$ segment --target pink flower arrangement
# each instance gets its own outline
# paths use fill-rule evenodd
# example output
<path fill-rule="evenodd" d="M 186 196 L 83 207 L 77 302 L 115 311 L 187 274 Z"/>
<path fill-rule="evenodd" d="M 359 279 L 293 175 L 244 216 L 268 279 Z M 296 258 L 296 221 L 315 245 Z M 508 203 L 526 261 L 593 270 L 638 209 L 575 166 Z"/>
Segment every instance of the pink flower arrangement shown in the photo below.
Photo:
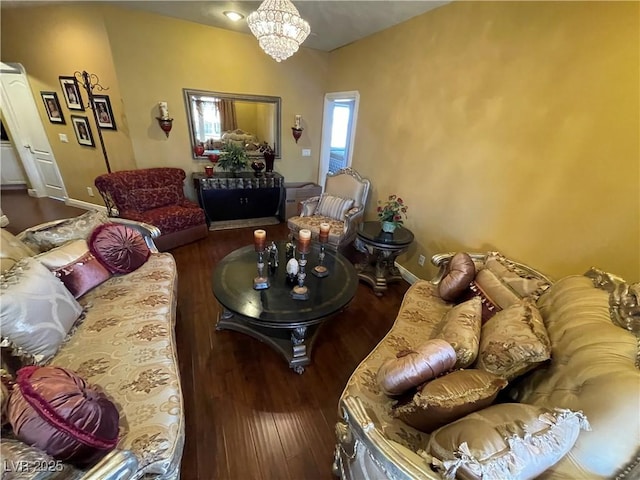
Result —
<path fill-rule="evenodd" d="M 403 223 L 403 217 L 407 217 L 406 213 L 408 208 L 404 203 L 403 199 L 394 194 L 389 196 L 387 202 L 378 201 L 377 213 L 378 217 L 381 222 L 391 222 L 400 227 Z"/>

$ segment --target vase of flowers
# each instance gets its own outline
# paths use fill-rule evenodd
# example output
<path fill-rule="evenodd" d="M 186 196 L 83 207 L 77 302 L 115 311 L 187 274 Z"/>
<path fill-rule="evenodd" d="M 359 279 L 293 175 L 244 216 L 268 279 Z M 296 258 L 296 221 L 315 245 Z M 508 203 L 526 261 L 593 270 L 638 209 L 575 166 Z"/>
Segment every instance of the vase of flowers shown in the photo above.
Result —
<path fill-rule="evenodd" d="M 217 163 L 222 169 L 227 170 L 234 174 L 239 170 L 242 170 L 246 166 L 248 158 L 244 147 L 231 142 L 227 142 L 222 148 Z"/>
<path fill-rule="evenodd" d="M 406 218 L 406 214 L 408 207 L 406 206 L 401 198 L 394 194 L 389 196 L 387 202 L 378 201 L 377 213 L 384 232 L 391 233 L 398 227 L 402 227 L 403 223 L 403 217 Z"/>

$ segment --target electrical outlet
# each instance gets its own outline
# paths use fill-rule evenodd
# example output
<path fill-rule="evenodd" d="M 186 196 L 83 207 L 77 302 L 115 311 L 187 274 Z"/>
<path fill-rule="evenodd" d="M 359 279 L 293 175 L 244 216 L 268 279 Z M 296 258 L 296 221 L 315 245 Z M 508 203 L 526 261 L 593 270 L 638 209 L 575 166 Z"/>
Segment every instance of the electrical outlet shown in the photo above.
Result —
<path fill-rule="evenodd" d="M 425 256 L 424 255 L 420 255 L 418 258 L 418 262 L 419 266 L 424 266 L 425 258 Z"/>
<path fill-rule="evenodd" d="M 66 134 L 60 133 L 59 136 L 59 140 L 64 143 L 68 143 L 68 138 Z"/>
<path fill-rule="evenodd" d="M 302 149 L 302 155 L 303 157 L 307 157 L 311 156 L 311 149 Z"/>
<path fill-rule="evenodd" d="M 90 197 L 94 197 L 94 193 L 92 188 L 91 187 L 87 187 L 87 192 Z"/>

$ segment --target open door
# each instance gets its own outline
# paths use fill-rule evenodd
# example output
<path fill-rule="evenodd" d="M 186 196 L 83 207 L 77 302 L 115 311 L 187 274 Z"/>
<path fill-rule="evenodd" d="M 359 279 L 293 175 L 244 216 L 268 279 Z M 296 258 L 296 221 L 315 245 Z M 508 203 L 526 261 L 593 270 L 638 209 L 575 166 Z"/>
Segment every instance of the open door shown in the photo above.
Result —
<path fill-rule="evenodd" d="M 329 93 L 325 94 L 322 136 L 318 183 L 324 187 L 326 176 L 329 172 L 333 173 L 343 168 L 351 166 L 359 102 L 359 93 L 355 91 Z"/>
<path fill-rule="evenodd" d="M 14 142 L 15 148 L 23 166 L 34 194 L 39 197 L 46 196 L 63 200 L 68 198 L 67 193 L 43 125 L 26 75 L 21 65 L 1 63 L 0 76 L 0 107 L 7 127 Z"/>

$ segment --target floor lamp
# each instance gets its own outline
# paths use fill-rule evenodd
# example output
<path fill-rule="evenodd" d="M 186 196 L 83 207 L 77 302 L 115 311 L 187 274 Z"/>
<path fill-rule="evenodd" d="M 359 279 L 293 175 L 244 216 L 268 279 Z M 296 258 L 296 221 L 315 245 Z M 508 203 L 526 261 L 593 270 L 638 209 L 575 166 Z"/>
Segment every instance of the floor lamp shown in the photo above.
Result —
<path fill-rule="evenodd" d="M 108 173 L 111 173 L 111 169 L 110 165 L 99 122 L 93 96 L 93 90 L 104 91 L 109 89 L 104 87 L 99 82 L 99 77 L 94 74 L 90 74 L 86 71 L 81 71 L 83 72 L 76 71 L 73 76 L 76 78 L 86 91 L 88 96 L 88 108 L 92 110 L 99 139 L 101 146 L 104 159 Z"/>

